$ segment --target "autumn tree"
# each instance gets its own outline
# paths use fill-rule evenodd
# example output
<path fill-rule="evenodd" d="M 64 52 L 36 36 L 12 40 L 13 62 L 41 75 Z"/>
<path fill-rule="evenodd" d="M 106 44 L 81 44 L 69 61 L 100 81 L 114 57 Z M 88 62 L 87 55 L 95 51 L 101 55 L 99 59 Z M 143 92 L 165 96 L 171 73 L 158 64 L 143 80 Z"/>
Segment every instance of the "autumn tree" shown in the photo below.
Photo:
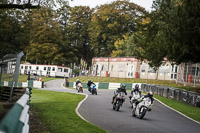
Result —
<path fill-rule="evenodd" d="M 141 22 L 141 16 L 142 16 L 146 13 L 145 9 L 137 5 L 126 0 L 122 1 L 117 1 L 113 2 L 110 4 L 106 4 L 96 8 L 94 15 L 93 14 L 90 30 L 91 44 L 95 51 L 95 56 L 110 56 L 113 50 L 115 50 L 114 42 L 118 40 L 123 39 L 123 36 L 129 33 L 130 34 L 137 31 L 137 24 Z"/>
<path fill-rule="evenodd" d="M 72 8 L 71 7 L 70 15 L 66 29 L 67 31 L 68 37 L 70 41 L 70 43 L 74 50 L 77 50 L 73 52 L 75 52 L 75 56 L 76 56 L 79 62 L 81 58 L 82 58 L 88 62 L 91 62 L 91 59 L 93 55 L 92 50 L 90 44 L 90 39 L 88 29 L 90 24 L 93 11 L 92 9 L 91 9 L 87 6 L 76 6 Z"/>
<path fill-rule="evenodd" d="M 57 15 L 55 11 L 50 9 L 51 8 L 40 8 L 42 9 L 32 11 L 30 14 L 29 14 L 32 20 L 31 22 L 30 39 L 30 44 L 26 49 L 28 52 L 29 61 L 34 62 L 37 60 L 37 64 L 38 63 L 44 64 L 42 63 L 49 64 L 63 64 L 61 63 L 65 60 L 64 58 L 60 52 L 62 44 L 62 35 L 60 23 L 57 20 Z M 54 58 L 58 58 L 58 57 L 61 59 L 54 60 Z M 39 51 L 38 55 L 34 53 L 37 51 L 38 53 Z M 47 56 L 51 56 L 53 57 L 48 57 L 47 59 Z M 49 50 L 46 49 L 50 48 L 49 49 Z"/>
<path fill-rule="evenodd" d="M 147 17 L 150 21 L 147 23 L 141 25 L 138 32 L 132 35 L 127 46 L 129 51 L 129 55 L 135 56 L 140 59 L 146 59 L 149 61 L 150 65 L 155 67 L 155 68 L 159 67 L 162 63 L 165 57 L 170 61 L 178 64 L 184 62 L 191 62 L 195 63 L 199 62 L 199 58 L 198 54 L 200 51 L 199 46 L 200 24 L 199 13 L 200 5 L 199 7 L 200 2 L 195 0 L 194 1 L 184 0 L 179 0 L 175 1 L 169 0 L 155 0 L 153 6 L 153 10 Z"/>

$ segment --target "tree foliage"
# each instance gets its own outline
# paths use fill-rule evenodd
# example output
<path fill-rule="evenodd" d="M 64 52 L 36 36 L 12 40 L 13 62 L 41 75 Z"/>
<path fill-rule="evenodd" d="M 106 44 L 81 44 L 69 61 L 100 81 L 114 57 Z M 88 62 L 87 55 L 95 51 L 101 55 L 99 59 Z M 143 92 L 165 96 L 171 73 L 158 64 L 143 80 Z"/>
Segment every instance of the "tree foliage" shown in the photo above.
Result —
<path fill-rule="evenodd" d="M 93 10 L 86 6 L 76 6 L 72 8 L 71 7 L 70 15 L 66 29 L 67 29 L 67 35 L 70 41 L 70 45 L 73 46 L 74 49 L 76 49 L 76 57 L 77 55 L 79 62 L 81 58 L 82 58 L 88 61 L 86 62 L 91 62 L 91 59 L 93 55 L 92 49 L 91 51 L 90 46 L 90 41 L 88 29 L 91 22 L 91 18 L 92 16 Z"/>
<path fill-rule="evenodd" d="M 200 50 L 199 44 L 200 44 L 199 40 L 200 30 L 200 10 L 199 12 L 200 6 L 200 2 L 197 0 L 192 1 L 186 0 L 179 0 L 175 1 L 171 0 L 155 0 L 153 6 L 154 10 L 150 14 L 146 16 L 146 22 L 142 23 L 139 27 L 139 31 L 133 34 L 129 39 L 128 44 L 127 42 L 128 55 L 133 55 L 142 60 L 147 59 L 150 63 L 150 65 L 155 67 L 155 68 L 159 67 L 162 63 L 165 57 L 170 61 L 178 64 L 184 62 L 199 62 L 199 54 Z"/>
<path fill-rule="evenodd" d="M 145 13 L 145 9 L 135 4 L 128 1 L 115 1 L 110 4 L 106 4 L 101 6 L 97 8 L 92 18 L 92 24 L 90 28 L 90 32 L 91 42 L 92 47 L 95 48 L 94 51 L 96 56 L 110 56 L 113 50 L 115 50 L 114 42 L 117 40 L 123 39 L 123 35 L 125 35 L 128 33 L 132 33 L 137 31 L 137 24 L 141 22 L 141 18 Z"/>

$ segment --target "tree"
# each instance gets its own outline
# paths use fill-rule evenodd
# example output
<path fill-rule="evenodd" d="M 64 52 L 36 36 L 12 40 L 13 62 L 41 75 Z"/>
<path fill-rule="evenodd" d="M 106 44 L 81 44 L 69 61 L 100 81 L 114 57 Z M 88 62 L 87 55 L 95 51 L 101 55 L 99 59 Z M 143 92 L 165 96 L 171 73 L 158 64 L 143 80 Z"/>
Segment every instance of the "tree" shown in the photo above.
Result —
<path fill-rule="evenodd" d="M 137 31 L 137 24 L 141 22 L 140 16 L 142 16 L 146 13 L 145 9 L 137 5 L 126 0 L 122 1 L 117 1 L 113 2 L 110 4 L 106 4 L 101 6 L 97 8 L 92 18 L 92 23 L 90 29 L 91 45 L 92 43 L 93 48 L 95 48 L 95 56 L 110 56 L 113 50 L 115 50 L 114 42 L 117 40 L 123 39 L 123 35 L 130 34 Z"/>
<path fill-rule="evenodd" d="M 198 39 L 200 34 L 200 16 L 199 18 L 200 13 L 199 8 L 200 10 L 200 2 L 197 0 L 192 1 L 186 0 L 178 0 L 174 1 L 170 0 L 155 0 L 153 6 L 154 10 L 146 17 L 150 20 L 148 23 L 142 24 L 140 26 L 140 30 L 131 37 L 129 43 L 128 42 L 129 55 L 133 55 L 142 60 L 146 59 L 151 63 L 149 64 L 155 68 L 160 66 L 165 58 L 174 63 L 191 62 L 195 63 L 199 62 L 199 56 L 200 48 L 199 46 L 200 40 Z"/>
<path fill-rule="evenodd" d="M 0 58 L 7 54 L 12 53 L 17 53 L 23 50 L 22 44 L 26 43 L 26 38 L 22 38 L 25 36 L 24 32 L 21 27 L 21 26 L 23 19 L 22 17 L 24 13 L 20 11 L 12 10 L 6 10 L 2 9 L 1 11 L 0 9 L 0 42 L 1 46 L 0 51 Z"/>
<path fill-rule="evenodd" d="M 62 52 L 60 52 L 63 44 L 62 39 L 63 41 L 61 27 L 59 22 L 56 20 L 57 16 L 55 11 L 50 9 L 51 8 L 40 8 L 39 10 L 35 10 L 33 11 L 29 14 L 31 18 L 30 40 L 30 44 L 26 49 L 28 52 L 29 61 L 33 63 L 37 60 L 37 63 L 54 64 L 60 65 L 64 63 L 65 61 L 64 57 Z"/>
<path fill-rule="evenodd" d="M 122 57 L 126 55 L 126 47 L 127 49 L 125 41 L 127 41 L 128 37 L 129 36 L 124 36 L 123 39 L 115 41 L 114 45 L 116 50 L 113 50 L 111 56 L 114 57 Z"/>
<path fill-rule="evenodd" d="M 76 6 L 72 8 L 71 7 L 70 15 L 66 29 L 67 31 L 67 35 L 70 41 L 70 44 L 75 50 L 76 48 L 75 55 L 78 59 L 79 62 L 81 58 L 83 58 L 88 61 L 86 62 L 91 62 L 91 59 L 93 55 L 90 44 L 90 39 L 88 29 L 90 24 L 93 11 L 87 6 Z"/>

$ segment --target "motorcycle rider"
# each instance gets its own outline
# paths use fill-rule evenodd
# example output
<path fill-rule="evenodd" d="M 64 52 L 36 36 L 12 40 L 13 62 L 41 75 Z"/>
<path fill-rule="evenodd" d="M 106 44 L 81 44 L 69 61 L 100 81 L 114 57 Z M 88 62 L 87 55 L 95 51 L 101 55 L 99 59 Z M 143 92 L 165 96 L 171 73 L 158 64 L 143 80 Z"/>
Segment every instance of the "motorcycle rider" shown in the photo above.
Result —
<path fill-rule="evenodd" d="M 130 101 L 133 95 L 133 93 L 137 94 L 135 93 L 138 92 L 141 98 L 141 91 L 139 90 L 139 86 L 140 85 L 136 84 L 134 89 L 133 87 L 132 89 L 130 97 L 129 95 Z"/>
<path fill-rule="evenodd" d="M 91 92 L 91 87 L 90 87 L 93 83 L 94 85 L 96 84 L 89 79 L 87 85 L 88 87 L 88 91 Z"/>
<path fill-rule="evenodd" d="M 76 82 L 76 90 L 78 90 L 78 88 L 77 88 L 79 83 L 81 83 L 79 79 L 77 79 Z"/>
<path fill-rule="evenodd" d="M 150 112 L 154 103 L 153 92 L 151 91 L 149 91 L 147 95 L 142 96 L 136 103 L 136 107 L 142 100 L 143 99 L 149 97 L 151 101 L 151 105 L 149 109 Z"/>
<path fill-rule="evenodd" d="M 120 88 L 119 88 L 115 91 L 115 95 L 114 95 L 111 103 L 113 104 L 115 98 L 119 92 L 124 92 L 126 96 L 127 94 L 126 89 L 126 85 L 123 83 L 121 83 L 120 86 Z"/>

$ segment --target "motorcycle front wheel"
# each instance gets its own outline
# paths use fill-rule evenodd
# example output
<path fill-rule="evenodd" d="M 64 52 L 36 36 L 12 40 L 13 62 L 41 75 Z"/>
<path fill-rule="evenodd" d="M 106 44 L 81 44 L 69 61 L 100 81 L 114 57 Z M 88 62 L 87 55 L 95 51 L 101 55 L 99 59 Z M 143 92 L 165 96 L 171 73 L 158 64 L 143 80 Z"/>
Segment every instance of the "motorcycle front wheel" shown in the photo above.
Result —
<path fill-rule="evenodd" d="M 119 101 L 117 101 L 116 106 L 116 111 L 119 111 L 121 104 L 121 102 Z"/>
<path fill-rule="evenodd" d="M 142 119 L 145 115 L 147 110 L 145 109 L 147 108 L 141 108 L 139 112 L 139 118 Z"/>
<path fill-rule="evenodd" d="M 113 103 L 113 109 L 114 111 L 116 107 L 116 103 Z"/>
<path fill-rule="evenodd" d="M 135 108 L 133 108 L 132 112 L 132 116 L 135 117 L 136 116 L 135 112 Z"/>

